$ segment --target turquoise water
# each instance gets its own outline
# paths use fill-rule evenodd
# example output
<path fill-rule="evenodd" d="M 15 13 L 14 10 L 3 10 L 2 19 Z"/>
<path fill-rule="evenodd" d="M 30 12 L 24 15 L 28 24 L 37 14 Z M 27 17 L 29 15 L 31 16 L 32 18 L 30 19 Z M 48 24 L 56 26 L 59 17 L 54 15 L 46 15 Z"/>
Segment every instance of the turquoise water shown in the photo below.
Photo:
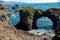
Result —
<path fill-rule="evenodd" d="M 49 28 L 47 29 L 52 29 L 53 27 L 53 22 L 47 17 L 42 17 L 38 19 L 36 23 L 37 27 L 41 29 L 43 28 L 45 29 Z"/>
<path fill-rule="evenodd" d="M 9 4 L 10 6 L 11 7 L 12 7 L 16 4 L 18 4 L 20 8 L 26 6 L 31 6 L 36 9 L 41 9 L 45 11 L 46 10 L 49 8 L 60 8 L 60 2 L 54 3 L 32 3 L 28 4 L 30 3 L 26 3 L 14 2 L 0 2 L 0 3 L 5 4 Z"/>
<path fill-rule="evenodd" d="M 11 8 L 16 4 L 18 4 L 20 8 L 26 6 L 31 6 L 36 9 L 43 9 L 41 10 L 45 11 L 50 8 L 60 8 L 60 4 L 59 6 L 60 3 L 35 3 L 31 4 L 25 3 L 21 3 L 17 2 L 19 3 L 7 2 L 8 3 L 4 2 L 1 4 L 9 4 L 9 8 L 5 10 L 7 10 L 8 12 L 12 12 L 16 11 Z M 49 29 L 49 27 L 52 28 L 53 24 L 51 20 L 48 18 L 46 20 L 46 17 L 43 17 L 37 20 L 37 24 L 36 25 L 40 28 L 48 27 Z M 17 13 L 15 14 L 10 17 L 10 21 L 12 25 L 16 25 L 20 20 L 20 18 L 19 13 Z M 1 2 L 0 1 L 0 3 L 1 3 Z M 44 18 L 45 18 L 45 19 L 44 20 Z"/>
<path fill-rule="evenodd" d="M 20 20 L 20 18 L 19 14 L 15 14 L 13 15 L 9 18 L 12 25 L 16 25 Z"/>

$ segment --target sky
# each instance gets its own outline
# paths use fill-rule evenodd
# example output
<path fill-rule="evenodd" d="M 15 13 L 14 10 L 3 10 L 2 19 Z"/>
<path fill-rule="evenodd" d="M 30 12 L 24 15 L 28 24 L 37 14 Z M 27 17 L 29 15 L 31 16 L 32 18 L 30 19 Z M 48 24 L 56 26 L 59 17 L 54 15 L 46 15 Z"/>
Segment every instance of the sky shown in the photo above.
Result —
<path fill-rule="evenodd" d="M 56 2 L 60 2 L 60 0 L 1 0 L 4 1 L 8 2 L 12 1 L 17 2 L 21 2 L 32 3 L 47 3 Z"/>

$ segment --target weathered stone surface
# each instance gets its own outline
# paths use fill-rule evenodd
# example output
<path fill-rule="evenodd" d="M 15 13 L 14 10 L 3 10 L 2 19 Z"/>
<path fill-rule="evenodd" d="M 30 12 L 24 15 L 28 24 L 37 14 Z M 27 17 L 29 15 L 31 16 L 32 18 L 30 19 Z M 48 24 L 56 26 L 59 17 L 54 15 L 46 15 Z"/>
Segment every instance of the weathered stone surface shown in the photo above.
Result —
<path fill-rule="evenodd" d="M 53 40 L 59 40 L 60 38 L 60 37 L 58 37 L 60 34 L 60 18 L 59 20 L 60 13 L 60 9 L 58 8 L 50 8 L 52 9 L 48 9 L 45 13 L 45 15 L 51 19 L 54 25 L 53 26 L 54 29 L 57 36 L 54 37 Z"/>
<path fill-rule="evenodd" d="M 9 21 L 9 19 L 7 15 L 6 16 L 6 11 L 2 9 L 0 11 L 0 22 L 4 22 L 9 23 L 8 19 Z"/>
<path fill-rule="evenodd" d="M 46 9 L 45 16 L 46 16 L 50 18 L 52 20 L 53 24 L 53 26 L 54 30 L 57 26 L 57 18 L 58 20 L 57 16 L 59 16 L 60 12 L 59 13 L 60 9 L 56 8 L 51 8 L 47 10 Z"/>
<path fill-rule="evenodd" d="M 33 20 L 33 29 L 37 29 L 36 23 L 37 19 L 38 19 L 43 16 L 43 11 L 41 10 L 35 10 L 35 12 Z"/>
<path fill-rule="evenodd" d="M 33 8 L 31 7 L 26 7 L 22 8 L 19 12 L 21 21 L 20 19 L 20 21 L 16 26 L 17 28 L 27 30 L 31 30 L 32 29 L 32 25 L 34 13 L 35 12 Z"/>

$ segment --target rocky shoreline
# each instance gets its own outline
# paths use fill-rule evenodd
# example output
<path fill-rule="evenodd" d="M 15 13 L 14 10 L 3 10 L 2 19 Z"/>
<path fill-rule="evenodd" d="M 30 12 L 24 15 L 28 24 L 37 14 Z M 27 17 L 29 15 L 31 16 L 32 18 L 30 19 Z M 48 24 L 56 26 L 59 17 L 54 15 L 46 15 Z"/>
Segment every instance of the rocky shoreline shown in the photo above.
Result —
<path fill-rule="evenodd" d="M 48 40 L 59 40 L 60 36 L 60 18 L 59 20 L 60 13 L 60 9 L 58 8 L 51 8 L 45 11 L 45 12 L 39 9 L 40 10 L 36 10 L 31 7 L 25 7 L 19 10 L 20 15 L 21 19 L 21 20 L 15 27 L 10 24 L 9 19 L 7 13 L 2 6 L 2 8 L 1 8 L 0 6 L 0 40 L 29 40 L 27 39 L 32 40 L 38 40 L 36 39 L 41 40 L 45 40 L 45 39 Z M 36 24 L 36 20 L 40 18 L 41 17 L 43 16 L 47 17 L 51 19 L 53 23 L 53 29 L 55 30 L 56 36 L 53 37 L 53 38 L 48 35 L 44 34 L 40 36 L 36 36 L 27 32 L 28 31 L 22 31 L 25 30 L 29 30 L 36 29 L 37 28 Z M 11 15 L 11 14 L 10 13 L 10 15 Z M 19 29 L 19 30 L 18 31 L 18 29 Z M 21 29 L 22 29 L 22 30 L 21 31 Z M 46 38 L 47 38 L 48 39 L 46 39 Z"/>

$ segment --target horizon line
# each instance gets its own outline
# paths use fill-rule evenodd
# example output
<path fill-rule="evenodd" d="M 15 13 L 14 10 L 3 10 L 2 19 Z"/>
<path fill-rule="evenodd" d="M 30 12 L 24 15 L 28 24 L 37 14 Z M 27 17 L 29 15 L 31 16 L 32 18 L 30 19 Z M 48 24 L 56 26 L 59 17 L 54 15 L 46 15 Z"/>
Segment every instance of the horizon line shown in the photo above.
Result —
<path fill-rule="evenodd" d="M 37 1 L 32 0 L 34 1 L 26 0 L 28 1 L 24 0 L 26 1 L 21 0 L 23 1 L 19 0 L 15 1 L 17 0 L 0 0 L 0 1 L 5 2 L 17 2 L 28 3 L 53 3 L 60 2 L 60 1 L 54 0 L 56 1 L 51 0 L 53 1 L 44 0 L 46 1 L 41 0 L 40 2 L 39 0 Z"/>
<path fill-rule="evenodd" d="M 38 3 L 60 3 L 60 2 L 36 2 Z M 1 1 L 4 2 L 17 2 L 15 1 Z M 29 2 L 20 2 L 23 3 L 31 3 Z M 31 2 L 34 3 L 35 3 L 35 2 Z"/>

